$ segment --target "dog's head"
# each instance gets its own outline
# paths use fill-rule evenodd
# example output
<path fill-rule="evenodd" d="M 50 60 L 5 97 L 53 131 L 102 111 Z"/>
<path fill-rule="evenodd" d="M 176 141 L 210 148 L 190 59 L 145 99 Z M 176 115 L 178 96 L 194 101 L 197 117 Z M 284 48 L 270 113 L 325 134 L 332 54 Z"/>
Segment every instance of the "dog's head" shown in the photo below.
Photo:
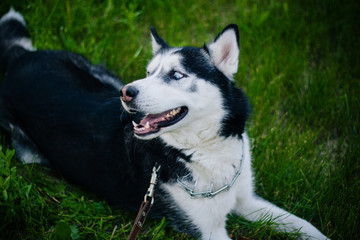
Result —
<path fill-rule="evenodd" d="M 213 138 L 217 135 L 227 136 L 234 135 L 239 136 L 243 133 L 248 112 L 248 104 L 245 96 L 240 90 L 234 87 L 233 76 L 237 71 L 239 51 L 239 39 L 237 26 L 233 24 L 228 26 L 210 43 L 201 48 L 189 47 L 170 47 L 158 34 L 153 27 L 151 31 L 153 58 L 148 65 L 146 71 L 146 78 L 135 81 L 123 87 L 121 94 L 122 105 L 129 113 L 142 112 L 146 116 L 138 123 L 133 122 L 135 136 L 142 139 L 150 139 L 160 136 L 169 138 L 178 134 L 187 135 L 193 138 L 203 140 Z"/>

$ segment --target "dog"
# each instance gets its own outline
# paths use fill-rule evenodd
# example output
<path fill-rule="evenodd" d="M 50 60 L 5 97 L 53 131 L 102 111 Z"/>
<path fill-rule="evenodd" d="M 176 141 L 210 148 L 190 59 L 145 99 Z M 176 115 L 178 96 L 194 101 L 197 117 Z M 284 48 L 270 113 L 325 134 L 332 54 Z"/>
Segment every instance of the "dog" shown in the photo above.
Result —
<path fill-rule="evenodd" d="M 290 232 L 299 232 L 302 239 L 328 239 L 310 223 L 278 207 L 256 195 L 254 191 L 254 183 L 251 161 L 250 141 L 246 132 L 245 125 L 249 115 L 249 104 L 246 96 L 234 83 L 233 76 L 237 72 L 239 53 L 239 33 L 236 24 L 229 25 L 212 41 L 202 47 L 170 47 L 152 27 L 150 31 L 153 57 L 146 69 L 146 77 L 125 85 L 113 74 L 104 68 L 92 65 L 86 58 L 77 54 L 64 51 L 36 50 L 33 46 L 22 15 L 12 9 L 0 19 L 0 65 L 5 75 L 0 94 L 1 126 L 11 134 L 17 158 L 26 163 L 46 164 L 61 174 L 68 180 L 104 198 L 111 204 L 126 209 L 137 210 L 146 192 L 153 166 L 160 166 L 158 182 L 154 198 L 155 202 L 151 213 L 153 217 L 166 217 L 175 229 L 202 239 L 230 239 L 225 228 L 227 215 L 231 213 L 238 214 L 251 221 L 262 219 L 272 219 L 276 230 Z"/>

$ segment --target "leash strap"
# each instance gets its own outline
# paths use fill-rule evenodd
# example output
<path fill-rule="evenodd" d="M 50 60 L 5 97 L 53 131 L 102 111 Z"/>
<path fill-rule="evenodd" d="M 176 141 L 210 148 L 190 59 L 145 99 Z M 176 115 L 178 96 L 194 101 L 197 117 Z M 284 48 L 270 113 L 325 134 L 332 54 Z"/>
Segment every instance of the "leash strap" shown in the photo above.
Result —
<path fill-rule="evenodd" d="M 154 201 L 154 195 L 155 187 L 157 183 L 157 174 L 160 169 L 161 166 L 155 167 L 157 166 L 154 166 L 152 172 L 151 180 L 150 181 L 150 185 L 144 197 L 144 200 L 141 205 L 138 213 L 130 233 L 127 239 L 128 240 L 136 240 L 139 234 L 139 233 L 143 226 L 145 222 L 146 218 L 149 213 L 150 210 L 153 205 Z"/>
<path fill-rule="evenodd" d="M 129 236 L 128 235 L 128 240 L 136 240 L 138 235 L 144 224 L 147 216 L 152 206 L 151 202 L 149 201 L 143 201 L 140 207 L 140 209 L 136 218 L 133 226 Z"/>

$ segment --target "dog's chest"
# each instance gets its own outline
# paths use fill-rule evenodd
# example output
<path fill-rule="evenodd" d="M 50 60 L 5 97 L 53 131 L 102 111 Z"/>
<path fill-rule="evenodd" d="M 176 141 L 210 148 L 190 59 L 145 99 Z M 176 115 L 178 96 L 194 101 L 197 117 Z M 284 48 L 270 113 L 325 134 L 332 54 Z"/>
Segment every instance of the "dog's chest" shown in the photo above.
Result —
<path fill-rule="evenodd" d="M 219 144 L 215 144 L 208 148 L 194 148 L 185 154 L 191 154 L 192 162 L 186 162 L 185 165 L 190 172 L 189 176 L 180 176 L 175 182 L 162 184 L 161 188 L 169 194 L 171 198 L 181 210 L 185 212 L 192 222 L 197 225 L 202 225 L 210 219 L 218 219 L 224 222 L 227 214 L 231 212 L 236 202 L 236 194 L 238 191 L 238 184 L 235 184 L 228 189 L 214 195 L 200 194 L 198 193 L 213 193 L 222 188 L 230 184 L 238 172 L 244 157 L 243 140 L 235 139 L 225 139 Z M 183 184 L 190 188 L 195 195 L 191 195 L 185 188 Z"/>
<path fill-rule="evenodd" d="M 185 220 L 183 224 L 184 224 L 193 229 L 197 229 L 201 232 L 211 232 L 215 228 L 221 226 L 225 227 L 225 223 L 228 215 L 234 208 L 236 204 L 236 194 L 237 190 L 234 188 L 222 193 L 218 195 L 213 198 L 198 198 L 194 199 L 180 186 L 176 182 L 171 184 L 162 184 L 161 188 L 165 191 L 170 195 L 173 202 L 175 202 L 171 206 L 177 213 L 181 213 L 181 218 Z"/>

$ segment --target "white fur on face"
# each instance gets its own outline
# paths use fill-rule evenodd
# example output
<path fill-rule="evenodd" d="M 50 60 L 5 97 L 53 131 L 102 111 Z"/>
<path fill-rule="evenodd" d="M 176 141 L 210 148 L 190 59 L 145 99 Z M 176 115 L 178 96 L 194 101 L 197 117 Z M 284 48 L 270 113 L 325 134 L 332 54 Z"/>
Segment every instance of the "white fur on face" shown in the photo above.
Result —
<path fill-rule="evenodd" d="M 175 49 L 164 53 L 156 55 L 146 68 L 149 76 L 144 79 L 138 80 L 130 84 L 139 91 L 133 104 L 136 105 L 136 109 L 146 114 L 157 114 L 174 108 L 186 106 L 188 109 L 188 114 L 180 121 L 174 125 L 162 129 L 157 133 L 144 137 L 144 139 L 148 139 L 153 138 L 165 133 L 171 134 L 163 137 L 169 140 L 177 135 L 185 135 L 189 136 L 180 138 L 185 141 L 184 144 L 203 140 L 205 138 L 215 137 L 218 133 L 221 121 L 225 113 L 222 103 L 222 97 L 219 88 L 207 81 L 198 78 L 193 74 L 188 73 L 181 65 L 181 55 L 173 52 L 179 49 Z M 171 70 L 180 72 L 188 76 L 178 80 L 164 80 Z"/>

